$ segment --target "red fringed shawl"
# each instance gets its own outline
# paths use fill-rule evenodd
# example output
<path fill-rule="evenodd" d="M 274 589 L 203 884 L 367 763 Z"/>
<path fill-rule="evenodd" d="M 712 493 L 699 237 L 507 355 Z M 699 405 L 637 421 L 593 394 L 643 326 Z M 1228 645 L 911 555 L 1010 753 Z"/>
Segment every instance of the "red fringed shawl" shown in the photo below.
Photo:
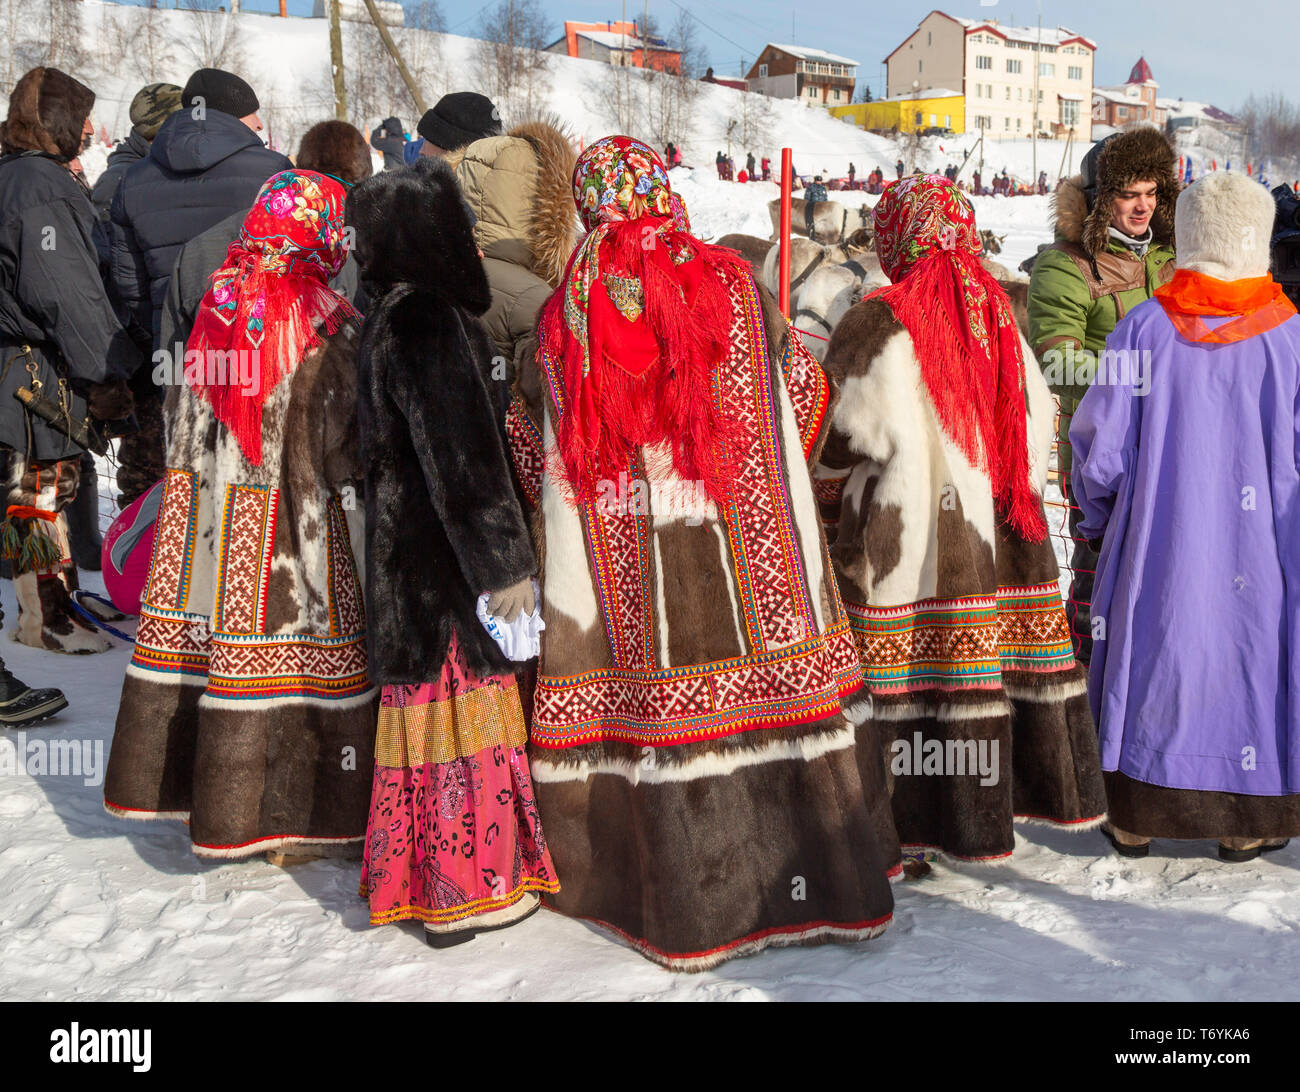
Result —
<path fill-rule="evenodd" d="M 906 178 L 887 187 L 874 212 L 875 238 L 883 270 L 894 283 L 867 296 L 882 299 L 909 332 L 918 355 L 922 376 L 942 429 L 973 465 L 989 474 L 997 507 L 1017 533 L 1029 541 L 1041 541 L 1048 533 L 1039 496 L 1030 481 L 1022 343 L 1006 293 L 978 260 L 982 250 L 970 201 L 949 180 L 935 175 Z"/>
<path fill-rule="evenodd" d="M 713 370 L 727 357 L 733 309 L 724 277 L 728 272 L 748 274 L 748 267 L 735 251 L 706 244 L 691 235 L 684 205 L 669 189 L 666 172 L 653 150 L 626 137 L 610 137 L 591 145 L 578 161 L 573 179 L 579 210 L 591 231 L 571 259 L 563 284 L 544 306 L 540 325 L 544 351 L 559 361 L 563 384 L 563 410 L 557 430 L 559 452 L 578 503 L 593 501 L 601 481 L 616 481 L 640 446 L 668 442 L 676 472 L 685 480 L 702 482 L 710 497 L 722 504 L 729 499 L 744 436 L 717 406 Z"/>
<path fill-rule="evenodd" d="M 221 268 L 213 274 L 187 344 L 186 383 L 212 406 L 215 415 L 232 433 L 250 464 L 262 463 L 262 407 L 269 394 L 323 338 L 359 316 L 353 307 L 327 284 L 346 259 L 343 230 L 344 189 L 335 179 L 314 172 L 291 170 L 273 176 L 263 186 Z"/>

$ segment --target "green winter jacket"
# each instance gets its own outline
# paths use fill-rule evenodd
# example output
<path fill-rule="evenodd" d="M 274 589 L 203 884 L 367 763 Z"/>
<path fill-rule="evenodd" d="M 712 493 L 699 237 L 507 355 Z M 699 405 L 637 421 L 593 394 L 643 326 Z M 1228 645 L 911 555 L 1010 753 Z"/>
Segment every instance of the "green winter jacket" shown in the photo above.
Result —
<path fill-rule="evenodd" d="M 1064 182 L 1056 195 L 1056 242 L 1037 256 L 1032 268 L 1027 304 L 1029 341 L 1052 391 L 1060 397 L 1061 411 L 1058 429 L 1061 471 L 1069 473 L 1068 431 L 1072 415 L 1089 387 L 1070 364 L 1069 348 L 1100 354 L 1117 322 L 1173 276 L 1176 258 L 1171 239 L 1157 235 L 1142 258 L 1114 239 L 1092 254 L 1084 245 L 1086 223 L 1089 237 L 1098 237 L 1097 225 L 1087 224 L 1090 216 L 1079 177 Z"/>

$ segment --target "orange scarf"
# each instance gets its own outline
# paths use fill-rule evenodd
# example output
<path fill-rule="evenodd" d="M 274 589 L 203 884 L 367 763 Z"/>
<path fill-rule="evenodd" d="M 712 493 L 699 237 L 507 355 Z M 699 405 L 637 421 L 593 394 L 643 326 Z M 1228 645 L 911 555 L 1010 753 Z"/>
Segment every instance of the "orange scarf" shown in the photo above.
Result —
<path fill-rule="evenodd" d="M 1179 269 L 1168 283 L 1156 289 L 1154 294 L 1180 335 L 1187 340 L 1202 343 L 1223 344 L 1234 343 L 1273 329 L 1297 314 L 1295 307 L 1271 275 L 1230 281 L 1225 281 L 1191 270 Z M 1203 320 L 1201 315 L 1238 317 L 1212 330 Z"/>

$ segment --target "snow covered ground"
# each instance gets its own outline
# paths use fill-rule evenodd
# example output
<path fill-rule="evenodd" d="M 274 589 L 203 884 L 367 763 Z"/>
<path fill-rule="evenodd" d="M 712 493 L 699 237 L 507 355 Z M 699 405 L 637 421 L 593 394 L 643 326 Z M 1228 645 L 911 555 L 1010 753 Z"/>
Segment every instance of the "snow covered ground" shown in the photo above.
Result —
<path fill-rule="evenodd" d="M 426 948 L 417 925 L 369 927 L 355 862 L 330 861 L 279 869 L 260 859 L 239 863 L 199 862 L 180 823 L 128 824 L 105 815 L 95 777 L 36 775 L 13 769 L 15 751 L 58 740 L 108 751 L 127 647 L 85 659 L 42 653 L 5 641 L 4 658 L 22 679 L 63 686 L 72 705 L 44 728 L 0 735 L 0 999 L 227 1000 L 729 999 L 1192 1000 L 1295 999 L 1300 993 L 1300 850 L 1293 846 L 1256 863 L 1229 866 L 1214 859 L 1212 843 L 1164 843 L 1145 861 L 1124 861 L 1110 854 L 1100 834 L 1021 827 L 1013 861 L 995 865 L 937 865 L 929 878 L 896 885 L 896 919 L 882 938 L 864 944 L 778 951 L 730 963 L 706 974 L 683 976 L 661 970 L 593 927 L 544 911 L 518 926 L 442 953 Z M 13 619 L 12 585 L 0 589 L 6 615 Z"/>
<path fill-rule="evenodd" d="M 64 688 L 72 705 L 58 718 L 28 733 L 0 732 L 0 999 L 400 999 L 988 999 L 1194 1000 L 1293 999 L 1300 995 L 1300 844 L 1244 866 L 1220 863 L 1211 843 L 1161 843 L 1147 861 L 1115 858 L 1100 835 L 1021 827 L 1014 860 L 994 865 L 938 864 L 927 879 L 896 885 L 896 919 L 883 937 L 867 944 L 769 952 L 696 976 L 665 973 L 595 928 L 545 912 L 512 929 L 442 953 L 426 948 L 417 925 L 369 927 L 355 862 L 327 861 L 281 870 L 260 859 L 239 863 L 199 862 L 180 823 L 130 824 L 103 813 L 101 783 L 129 646 L 86 659 L 39 652 L 4 641 L 3 658 L 22 679 Z M 684 151 L 702 169 L 673 172 L 700 235 L 771 234 L 766 206 L 777 187 L 718 183 L 710 163 L 741 103 L 739 92 L 715 87 L 704 91 Z M 801 171 L 842 174 L 851 159 L 862 176 L 879 163 L 891 171 L 898 148 L 795 103 L 775 103 L 767 153 L 790 143 Z M 322 84 L 326 67 L 323 22 L 246 16 L 259 24 L 252 46 L 263 98 L 290 116 L 293 88 Z M 1006 236 L 1001 261 L 1011 268 L 1049 238 L 1047 198 L 975 198 L 979 225 Z M 550 103 L 586 141 L 609 131 L 585 92 L 593 63 L 567 60 L 552 81 Z M 106 68 L 91 80 L 100 94 L 97 120 L 118 136 L 135 81 Z M 1031 175 L 1028 141 L 986 147 L 985 170 Z M 90 760 L 77 777 L 32 765 L 56 741 Z M 922 147 L 918 165 L 941 170 L 969 140 L 930 138 Z M 143 10 L 86 4 L 94 19 L 136 19 Z M 10 623 L 16 614 L 12 585 L 4 581 L 0 596 Z M 453 72 L 469 46 L 447 39 Z M 84 157 L 92 177 L 102 169 L 103 149 Z M 861 193 L 836 195 L 848 205 L 875 202 Z M 182 83 L 189 66 L 178 62 L 169 77 Z M 1061 147 L 1039 147 L 1042 158 L 1060 157 Z"/>

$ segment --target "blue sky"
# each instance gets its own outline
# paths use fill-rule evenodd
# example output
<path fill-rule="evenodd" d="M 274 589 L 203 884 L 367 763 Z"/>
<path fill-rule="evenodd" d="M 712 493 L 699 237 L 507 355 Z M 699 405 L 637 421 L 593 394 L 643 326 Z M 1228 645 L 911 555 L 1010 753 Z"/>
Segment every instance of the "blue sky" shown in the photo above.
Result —
<path fill-rule="evenodd" d="M 1300 24 L 1295 5 L 1273 0 L 1163 0 L 1040 0 L 1044 26 L 1066 25 L 1098 42 L 1096 79 L 1099 84 L 1122 83 L 1140 53 L 1146 56 L 1164 95 L 1212 102 L 1230 110 L 1252 91 L 1294 91 L 1295 56 L 1300 52 Z M 1035 0 L 999 0 L 985 7 L 977 0 L 949 6 L 911 0 L 889 0 L 885 3 L 819 0 L 684 0 L 685 5 L 708 29 L 700 28 L 713 65 L 720 72 L 735 72 L 743 53 L 748 64 L 767 41 L 790 42 L 793 30 L 797 43 L 841 52 L 863 63 L 858 76 L 871 80 L 873 92 L 883 89 L 882 60 L 935 7 L 957 17 L 997 17 L 1004 23 L 1034 25 L 1040 10 Z M 621 18 L 622 0 L 542 0 L 558 38 L 564 19 L 603 20 Z M 467 34 L 475 23 L 484 0 L 440 0 L 449 27 Z M 663 24 L 671 24 L 678 10 L 672 0 L 651 0 L 650 11 Z M 628 0 L 628 18 L 644 10 L 644 0 Z"/>
<path fill-rule="evenodd" d="M 1098 43 L 1096 82 L 1101 85 L 1122 83 L 1139 55 L 1146 55 L 1164 96 L 1207 101 L 1231 111 L 1250 93 L 1278 90 L 1300 98 L 1294 75 L 1300 44 L 1300 22 L 1295 5 L 1278 0 L 1012 0 L 970 0 L 940 7 L 931 0 L 811 0 L 651 0 L 650 11 L 662 25 L 672 25 L 681 3 L 698 19 L 703 42 L 718 73 L 735 73 L 743 56 L 748 65 L 767 41 L 790 42 L 829 49 L 863 62 L 858 77 L 870 81 L 874 93 L 883 91 L 883 58 L 913 31 L 924 16 L 936 8 L 954 16 L 996 18 L 1007 24 L 1034 25 L 1041 9 L 1043 26 L 1065 25 Z M 558 39 L 564 19 L 619 20 L 623 0 L 540 0 Z M 450 31 L 471 35 L 479 17 L 495 0 L 439 0 Z M 291 13 L 309 14 L 313 0 L 288 0 Z M 273 10 L 276 0 L 244 0 L 248 10 Z M 644 11 L 644 0 L 628 0 L 629 19 Z"/>

